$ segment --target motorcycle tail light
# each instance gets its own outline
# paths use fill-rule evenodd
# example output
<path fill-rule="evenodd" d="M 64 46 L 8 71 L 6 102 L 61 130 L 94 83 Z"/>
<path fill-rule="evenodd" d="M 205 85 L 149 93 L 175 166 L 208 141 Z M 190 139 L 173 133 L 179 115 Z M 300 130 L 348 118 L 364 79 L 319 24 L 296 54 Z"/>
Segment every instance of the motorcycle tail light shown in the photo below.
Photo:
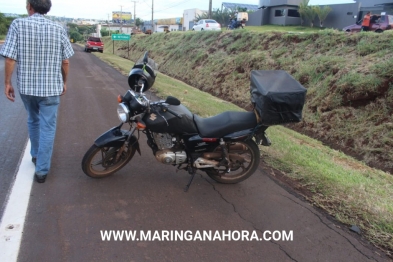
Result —
<path fill-rule="evenodd" d="M 121 103 L 123 101 L 123 97 L 120 95 L 118 95 L 117 100 L 118 103 Z"/>

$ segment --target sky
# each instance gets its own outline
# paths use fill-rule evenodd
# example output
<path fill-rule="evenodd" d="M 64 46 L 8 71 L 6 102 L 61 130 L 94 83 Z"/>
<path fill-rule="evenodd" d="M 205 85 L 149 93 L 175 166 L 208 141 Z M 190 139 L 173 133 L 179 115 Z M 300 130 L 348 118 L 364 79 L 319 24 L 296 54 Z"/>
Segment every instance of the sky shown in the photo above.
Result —
<path fill-rule="evenodd" d="M 103 20 L 111 19 L 112 11 L 121 11 L 134 13 L 134 1 L 135 3 L 135 12 L 137 17 L 146 20 L 151 20 L 152 16 L 152 2 L 154 11 L 153 16 L 154 19 L 183 17 L 183 10 L 197 8 L 201 10 L 208 10 L 209 6 L 209 0 L 122 0 L 52 0 L 52 7 L 48 15 L 57 16 L 63 16 L 69 18 L 102 19 Z M 0 0 L 0 12 L 4 13 L 27 14 L 26 8 L 26 0 Z M 212 5 L 213 9 L 220 8 L 222 2 L 228 2 L 248 4 L 259 5 L 259 0 L 213 0 Z M 351 0 L 310 0 L 309 5 L 326 4 L 349 3 L 354 2 Z"/>

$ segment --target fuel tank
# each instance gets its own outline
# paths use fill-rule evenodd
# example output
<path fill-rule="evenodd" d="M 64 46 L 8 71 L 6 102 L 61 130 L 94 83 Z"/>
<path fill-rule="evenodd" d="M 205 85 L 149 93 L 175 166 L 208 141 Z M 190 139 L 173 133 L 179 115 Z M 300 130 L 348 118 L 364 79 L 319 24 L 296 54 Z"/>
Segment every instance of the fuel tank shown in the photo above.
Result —
<path fill-rule="evenodd" d="M 169 109 L 175 112 L 181 116 L 181 119 L 171 113 L 167 112 L 159 111 L 153 111 L 149 114 L 145 115 L 143 119 L 148 129 L 149 129 L 153 132 L 160 133 L 176 133 L 191 134 L 198 133 L 198 131 L 193 120 L 193 114 L 184 106 L 181 104 L 177 106 L 170 105 Z"/>

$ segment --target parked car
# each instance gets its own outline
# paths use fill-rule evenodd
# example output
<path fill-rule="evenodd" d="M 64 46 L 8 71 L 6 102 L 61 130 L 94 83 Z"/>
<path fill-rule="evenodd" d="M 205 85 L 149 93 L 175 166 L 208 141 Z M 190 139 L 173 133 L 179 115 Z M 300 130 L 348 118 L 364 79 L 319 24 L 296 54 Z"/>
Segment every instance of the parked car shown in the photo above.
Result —
<path fill-rule="evenodd" d="M 198 23 L 193 26 L 192 30 L 195 31 L 212 30 L 221 30 L 221 25 L 216 21 L 212 19 L 204 19 L 199 21 L 198 22 Z"/>
<path fill-rule="evenodd" d="M 393 27 L 393 15 L 381 15 L 380 17 L 378 16 L 372 16 L 370 26 L 370 31 L 375 31 L 373 32 L 381 33 L 386 30 L 391 30 Z M 362 19 L 355 24 L 343 28 L 343 31 L 348 32 L 360 32 L 362 27 Z"/>
<path fill-rule="evenodd" d="M 84 51 L 87 52 L 95 51 L 99 51 L 99 52 L 103 53 L 104 48 L 104 44 L 101 40 L 101 38 L 97 37 L 89 37 L 86 42 Z"/>

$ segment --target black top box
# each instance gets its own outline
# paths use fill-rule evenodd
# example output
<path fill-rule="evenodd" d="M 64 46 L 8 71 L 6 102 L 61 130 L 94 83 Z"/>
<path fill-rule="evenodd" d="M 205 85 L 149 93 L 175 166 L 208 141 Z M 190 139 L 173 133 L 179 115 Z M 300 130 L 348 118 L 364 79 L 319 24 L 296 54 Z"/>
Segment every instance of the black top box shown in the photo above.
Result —
<path fill-rule="evenodd" d="M 251 73 L 251 84 L 250 88 L 251 96 L 251 100 L 259 117 L 259 124 L 267 126 L 276 125 L 294 122 L 300 122 L 302 119 L 302 112 L 305 100 L 307 89 L 305 88 L 289 74 L 285 71 L 281 70 L 253 70 Z"/>

